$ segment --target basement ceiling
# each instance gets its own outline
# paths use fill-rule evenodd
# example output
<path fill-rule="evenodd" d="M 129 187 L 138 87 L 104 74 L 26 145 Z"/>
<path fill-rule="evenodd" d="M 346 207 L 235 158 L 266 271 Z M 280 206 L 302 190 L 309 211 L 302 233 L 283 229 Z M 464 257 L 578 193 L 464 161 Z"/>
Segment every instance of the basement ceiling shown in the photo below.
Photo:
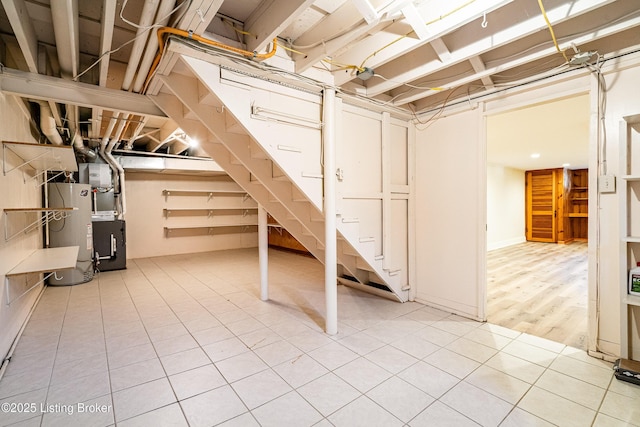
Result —
<path fill-rule="evenodd" d="M 605 60 L 640 46 L 640 10 L 637 0 L 447 0 L 290 0 L 286 1 L 264 0 L 1 0 L 0 19 L 0 90 L 23 99 L 26 113 L 39 113 L 39 100 L 50 105 L 58 130 L 67 141 L 70 127 L 79 129 L 86 145 L 111 136 L 119 149 L 191 156 L 207 155 L 191 145 L 189 139 L 144 95 L 154 82 L 151 64 L 159 48 L 156 29 L 167 25 L 230 46 L 259 54 L 275 50 L 276 54 L 263 62 L 336 86 L 345 95 L 355 96 L 423 118 L 454 102 L 487 94 L 536 77 L 580 67 L 593 67 Z M 124 123 L 119 135 L 107 125 L 114 116 Z"/>

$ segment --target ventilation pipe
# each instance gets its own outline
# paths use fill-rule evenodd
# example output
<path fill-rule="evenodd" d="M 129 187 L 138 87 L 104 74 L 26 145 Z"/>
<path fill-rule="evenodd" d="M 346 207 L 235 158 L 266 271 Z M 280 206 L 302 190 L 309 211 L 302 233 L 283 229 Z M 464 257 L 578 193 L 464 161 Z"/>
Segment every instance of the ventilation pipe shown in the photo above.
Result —
<path fill-rule="evenodd" d="M 62 145 L 63 141 L 61 136 L 57 130 L 55 120 L 52 112 L 50 107 L 48 103 L 43 101 L 39 101 L 40 109 L 40 128 L 43 133 L 52 144 L 57 145 Z"/>
<path fill-rule="evenodd" d="M 76 151 L 84 155 L 87 161 L 92 162 L 96 160 L 97 156 L 95 152 L 85 146 L 79 130 L 77 112 L 78 106 L 67 105 L 69 120 L 69 128 L 71 136 L 72 143 Z"/>
<path fill-rule="evenodd" d="M 117 113 L 111 119 L 101 142 L 100 153 L 101 155 L 110 166 L 113 171 L 117 173 L 118 179 L 118 183 L 117 187 L 120 194 L 120 209 L 118 213 L 118 218 L 123 219 L 126 212 L 126 200 L 124 188 L 125 182 L 125 176 L 124 169 L 115 159 L 112 155 L 111 152 L 121 137 L 129 115 L 125 114 Z M 113 137 L 109 141 L 109 137 L 119 117 L 120 121 Z"/>

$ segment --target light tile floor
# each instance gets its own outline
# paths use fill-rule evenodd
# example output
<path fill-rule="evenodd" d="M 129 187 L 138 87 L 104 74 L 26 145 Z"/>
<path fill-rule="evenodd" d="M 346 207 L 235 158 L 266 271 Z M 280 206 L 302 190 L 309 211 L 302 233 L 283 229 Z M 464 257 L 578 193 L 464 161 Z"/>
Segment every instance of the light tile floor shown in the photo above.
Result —
<path fill-rule="evenodd" d="M 583 351 L 486 323 L 479 323 L 415 303 L 400 304 L 339 286 L 339 334 L 331 338 L 323 333 L 324 292 L 323 267 L 311 258 L 270 250 L 271 301 L 259 301 L 257 252 L 253 249 L 221 252 L 131 260 L 126 270 L 100 273 L 90 284 L 47 288 L 23 334 L 0 385 L 0 425 L 41 426 L 307 426 L 547 426 L 617 426 L 640 425 L 640 388 L 614 380 L 610 364 L 587 356 Z"/>

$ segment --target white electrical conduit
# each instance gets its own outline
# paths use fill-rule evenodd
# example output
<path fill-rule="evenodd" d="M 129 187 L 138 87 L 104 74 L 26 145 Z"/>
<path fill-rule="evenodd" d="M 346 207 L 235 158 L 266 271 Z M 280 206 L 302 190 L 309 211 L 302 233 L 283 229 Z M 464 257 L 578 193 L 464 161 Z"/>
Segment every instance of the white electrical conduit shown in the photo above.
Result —
<path fill-rule="evenodd" d="M 151 30 L 151 37 L 148 38 L 147 44 L 139 68 L 133 87 L 133 91 L 139 94 L 145 82 L 152 65 L 158 46 L 157 37 L 156 35 L 157 29 L 155 28 Z M 161 19 L 155 24 L 160 27 L 164 27 L 168 22 L 176 0 L 161 0 L 161 3 L 158 9 L 157 15 Z"/>
<path fill-rule="evenodd" d="M 43 133 L 52 144 L 57 145 L 62 145 L 63 141 L 61 136 L 57 130 L 55 120 L 52 112 L 50 107 L 48 103 L 43 101 L 39 101 L 40 109 L 40 128 Z"/>
<path fill-rule="evenodd" d="M 122 85 L 123 90 L 128 91 L 132 84 L 134 76 L 140 62 L 145 44 L 151 31 L 149 28 L 153 23 L 158 7 L 160 0 L 146 0 L 144 4 L 136 35 L 136 38 L 133 44 L 128 64 L 125 73 Z M 145 37 L 141 36 L 144 32 L 148 32 Z"/>

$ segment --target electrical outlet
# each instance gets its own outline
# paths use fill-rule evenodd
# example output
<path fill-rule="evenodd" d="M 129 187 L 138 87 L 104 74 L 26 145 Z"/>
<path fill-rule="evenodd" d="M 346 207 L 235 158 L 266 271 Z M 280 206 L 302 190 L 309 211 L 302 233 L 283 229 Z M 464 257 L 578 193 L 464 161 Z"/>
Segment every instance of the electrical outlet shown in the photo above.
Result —
<path fill-rule="evenodd" d="M 600 193 L 615 193 L 616 189 L 615 188 L 615 175 L 602 175 L 598 177 L 598 188 Z"/>

